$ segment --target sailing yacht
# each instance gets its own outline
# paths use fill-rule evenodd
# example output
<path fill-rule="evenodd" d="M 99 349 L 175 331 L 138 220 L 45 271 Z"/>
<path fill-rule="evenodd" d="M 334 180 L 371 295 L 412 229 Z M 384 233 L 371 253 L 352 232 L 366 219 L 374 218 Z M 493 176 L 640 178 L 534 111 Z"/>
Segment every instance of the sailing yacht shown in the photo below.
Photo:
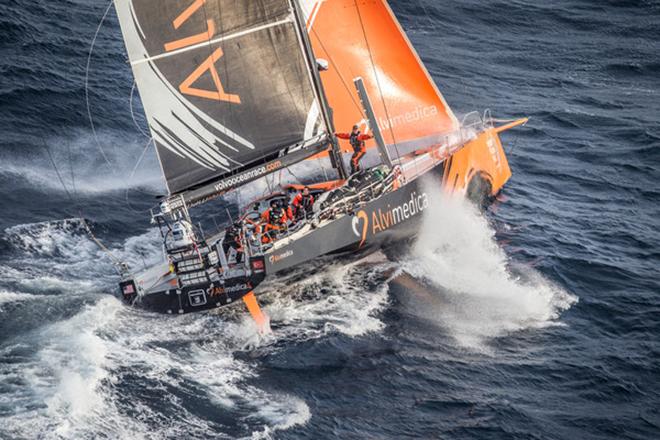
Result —
<path fill-rule="evenodd" d="M 138 273 L 124 265 L 119 294 L 128 304 L 167 314 L 186 314 L 243 302 L 258 321 L 264 321 L 253 291 L 264 281 L 319 258 L 337 255 L 362 255 L 414 235 L 430 200 L 428 190 L 434 187 L 484 201 L 495 196 L 512 175 L 498 133 L 526 122 L 524 118 L 497 127 L 489 114 L 472 113 L 460 121 L 449 107 L 385 0 L 114 0 L 128 54 L 169 194 L 151 214 L 162 235 L 164 254 L 163 263 Z M 332 175 L 284 185 L 258 199 L 250 201 L 228 228 L 208 235 L 195 227 L 189 210 L 280 173 L 309 168 L 309 164 L 323 164 Z M 315 197 L 312 208 L 301 218 L 285 218 L 274 233 L 264 228 L 263 213 L 272 206 L 287 209 L 293 195 L 306 185 Z M 352 147 L 337 140 L 336 131 L 356 126 L 372 136 L 360 171 L 349 176 L 345 163 Z"/>

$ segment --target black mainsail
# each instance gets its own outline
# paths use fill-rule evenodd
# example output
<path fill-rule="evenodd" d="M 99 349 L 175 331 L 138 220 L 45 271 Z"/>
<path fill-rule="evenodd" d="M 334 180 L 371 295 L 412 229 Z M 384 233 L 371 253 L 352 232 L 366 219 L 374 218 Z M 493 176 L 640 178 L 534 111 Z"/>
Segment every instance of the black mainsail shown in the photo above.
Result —
<path fill-rule="evenodd" d="M 328 146 L 330 129 L 311 58 L 299 26 L 296 6 L 289 0 L 114 0 L 136 81 L 170 194 L 178 194 L 194 188 L 195 196 L 193 202 L 230 188 L 262 175 L 314 154 Z"/>

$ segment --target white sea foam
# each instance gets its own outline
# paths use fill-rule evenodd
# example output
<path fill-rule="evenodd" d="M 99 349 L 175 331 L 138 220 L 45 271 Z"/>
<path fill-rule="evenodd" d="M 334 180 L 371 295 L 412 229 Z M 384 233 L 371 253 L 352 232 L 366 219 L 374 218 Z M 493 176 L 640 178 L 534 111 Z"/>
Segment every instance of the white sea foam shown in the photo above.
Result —
<path fill-rule="evenodd" d="M 212 421 L 191 412 L 186 402 L 171 391 L 172 387 L 183 394 L 193 386 L 204 406 L 213 405 L 220 414 L 238 406 L 236 425 L 252 426 L 246 432 L 272 432 L 305 422 L 309 417 L 309 410 L 303 401 L 287 394 L 266 392 L 246 383 L 254 374 L 253 364 L 235 358 L 234 352 L 251 344 L 258 335 L 241 306 L 221 316 L 206 314 L 173 318 L 141 313 L 123 306 L 116 298 L 95 293 L 105 291 L 115 282 L 110 261 L 83 232 L 77 219 L 62 221 L 22 225 L 5 230 L 3 237 L 17 249 L 15 261 L 7 268 L 4 281 L 38 292 L 62 289 L 69 296 L 72 286 L 91 303 L 71 318 L 45 325 L 26 337 L 31 355 L 0 371 L 4 377 L 13 377 L 24 385 L 14 387 L 0 401 L 3 409 L 12 408 L 13 414 L 1 418 L 0 437 L 76 439 L 85 438 L 207 438 L 219 435 Z M 162 259 L 157 231 L 149 230 L 143 234 L 129 239 L 113 250 L 116 256 L 139 268 L 151 259 Z M 159 390 L 157 403 L 133 394 L 136 380 Z M 0 291 L 0 301 L 26 301 L 47 295 Z M 29 262 L 23 269 L 16 265 L 17 261 Z M 122 385 L 129 395 L 120 391 Z"/>
<path fill-rule="evenodd" d="M 0 290 L 0 306 L 5 303 L 13 303 L 17 302 L 28 301 L 41 298 L 44 295 L 31 294 L 27 293 L 15 292 Z"/>
<path fill-rule="evenodd" d="M 214 315 L 197 315 L 178 318 L 144 315 L 130 311 L 112 297 L 106 297 L 69 319 L 45 326 L 33 338 L 39 349 L 33 359 L 16 366 L 16 373 L 30 385 L 29 404 L 12 416 L 4 418 L 5 434 L 21 437 L 70 439 L 89 438 L 205 438 L 218 435 L 212 421 L 198 416 L 171 389 L 178 389 L 182 395 L 195 389 L 196 398 L 214 407 L 220 413 L 232 410 L 238 418 L 235 423 L 254 427 L 254 433 L 272 432 L 306 422 L 309 418 L 309 409 L 303 401 L 287 394 L 266 392 L 245 382 L 255 375 L 252 363 L 236 359 L 232 352 L 244 342 L 232 335 L 236 322 L 224 322 Z M 161 389 L 156 400 L 140 398 L 138 389 L 147 385 L 151 388 Z M 167 344 L 176 344 L 176 349 L 165 348 Z"/>
<path fill-rule="evenodd" d="M 22 261 L 26 263 L 23 270 L 10 272 L 11 277 L 22 285 L 42 290 L 68 286 L 66 290 L 75 292 L 104 287 L 116 275 L 110 256 L 93 242 L 87 234 L 79 218 L 19 225 L 5 229 L 3 236 L 19 253 L 14 257 L 14 261 Z M 147 267 L 163 260 L 163 255 L 157 230 L 152 228 L 137 236 L 127 239 L 122 246 L 112 250 L 114 257 L 126 262 L 132 267 L 137 268 Z"/>
<path fill-rule="evenodd" d="M 381 330 L 385 326 L 378 315 L 388 304 L 388 288 L 382 273 L 389 265 L 372 263 L 374 256 L 369 259 L 350 263 L 334 264 L 315 274 L 293 284 L 284 280 L 270 285 L 265 300 L 267 304 L 264 309 L 278 326 L 277 337 L 287 337 L 301 339 L 317 338 L 330 333 L 340 333 L 354 337 Z M 378 277 L 381 281 L 369 290 L 364 286 L 371 277 Z"/>
<path fill-rule="evenodd" d="M 416 304 L 416 310 L 422 316 L 433 320 L 446 329 L 461 345 L 478 349 L 487 349 L 488 340 L 522 329 L 546 326 L 555 323 L 561 312 L 568 309 L 578 298 L 566 292 L 543 277 L 531 268 L 522 268 L 514 275 L 505 254 L 494 239 L 494 231 L 485 218 L 470 204 L 462 198 L 443 196 L 433 193 L 431 206 L 425 214 L 424 224 L 411 254 L 411 259 L 404 265 L 404 269 L 415 277 L 433 285 L 433 299 Z"/>
<path fill-rule="evenodd" d="M 156 160 L 153 146 L 148 147 L 140 164 L 136 168 L 136 163 L 145 148 L 144 144 L 112 134 L 99 132 L 99 140 L 110 163 L 109 165 L 102 159 L 94 138 L 89 133 L 81 132 L 74 138 L 54 137 L 44 141 L 47 145 L 57 169 L 53 166 L 47 150 L 35 150 L 39 153 L 27 160 L 23 157 L 17 159 L 12 157 L 0 157 L 0 173 L 11 174 L 17 178 L 26 180 L 36 188 L 45 188 L 51 191 L 63 191 L 60 176 L 70 193 L 94 194 L 140 187 L 164 192 L 162 173 Z"/>

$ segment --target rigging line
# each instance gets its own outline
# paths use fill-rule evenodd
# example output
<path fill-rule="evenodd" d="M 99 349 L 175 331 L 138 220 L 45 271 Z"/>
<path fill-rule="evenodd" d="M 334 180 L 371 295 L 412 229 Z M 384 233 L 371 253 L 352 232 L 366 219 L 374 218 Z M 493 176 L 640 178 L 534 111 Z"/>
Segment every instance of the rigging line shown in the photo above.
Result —
<path fill-rule="evenodd" d="M 51 163 L 55 171 L 59 181 L 61 183 L 62 187 L 72 203 L 74 200 L 71 194 L 65 184 L 61 174 L 55 162 L 49 147 L 43 138 L 41 140 L 43 145 L 46 150 Z"/>
<path fill-rule="evenodd" d="M 137 214 L 142 214 L 149 211 L 149 209 L 142 210 L 136 209 L 131 205 L 129 198 L 129 192 L 131 188 L 131 184 L 134 176 L 146 153 L 154 140 L 152 136 L 148 141 L 142 151 L 134 167 L 127 180 L 128 184 L 125 193 L 125 198 L 126 206 L 133 212 Z M 147 193 L 141 192 L 145 195 Z"/>
<path fill-rule="evenodd" d="M 240 218 L 241 216 L 241 208 L 242 208 L 241 204 L 240 187 L 239 187 L 235 192 L 237 204 L 237 218 Z"/>
<path fill-rule="evenodd" d="M 87 59 L 85 74 L 85 96 L 88 118 L 94 137 L 97 146 L 100 151 L 103 158 L 109 167 L 112 173 L 116 175 L 116 173 L 112 164 L 109 160 L 103 148 L 100 143 L 95 127 L 92 116 L 89 95 L 89 72 L 91 63 L 91 59 L 97 38 L 103 24 L 112 6 L 114 0 L 110 0 L 106 9 L 98 25 L 91 43 Z"/>
<path fill-rule="evenodd" d="M 100 249 L 104 251 L 109 257 L 113 263 L 114 268 L 121 277 L 122 274 L 121 267 L 123 267 L 124 263 L 116 257 L 114 255 L 101 241 L 96 238 L 84 217 L 83 217 L 81 211 L 80 220 L 88 235 Z"/>
<path fill-rule="evenodd" d="M 269 177 L 272 177 L 268 175 L 265 176 L 266 179 L 267 189 L 269 193 L 273 193 L 272 186 L 271 182 L 269 181 Z"/>
<path fill-rule="evenodd" d="M 78 205 L 78 197 L 76 185 L 75 178 L 71 148 L 71 144 L 69 140 L 68 139 L 66 143 L 67 147 L 68 157 L 70 167 L 71 181 L 72 186 L 73 194 L 75 198 L 75 203 L 77 207 Z"/>
<path fill-rule="evenodd" d="M 115 268 L 119 275 L 121 275 L 122 262 L 113 255 L 110 250 L 106 247 L 95 237 L 84 218 L 81 207 L 79 210 L 79 220 L 83 225 L 91 239 L 108 255 L 113 262 Z M 74 204 L 76 203 L 74 199 L 65 184 L 61 174 L 55 162 L 49 147 L 43 138 L 41 140 L 47 152 L 52 165 L 63 188 L 69 198 Z"/>
<path fill-rule="evenodd" d="M 354 89 L 351 89 L 346 82 L 345 79 L 330 53 L 325 47 L 322 40 L 312 26 L 311 30 L 314 34 L 323 50 L 328 57 L 330 62 L 333 66 L 339 77 L 351 100 L 358 111 L 362 116 L 366 118 L 366 116 L 362 108 L 357 102 L 354 95 Z"/>
<path fill-rule="evenodd" d="M 369 54 L 370 59 L 376 82 L 380 95 L 387 119 L 391 121 L 387 107 L 382 90 L 380 82 L 370 46 L 361 13 L 358 5 L 357 0 L 353 0 L 358 13 L 358 16 Z M 392 124 L 388 124 L 390 125 L 389 130 L 391 134 L 398 160 L 400 156 L 397 145 L 396 137 L 393 130 Z M 377 124 L 379 122 L 375 121 L 373 122 Z"/>
<path fill-rule="evenodd" d="M 133 102 L 134 94 L 136 87 L 136 81 L 133 81 L 133 83 L 130 94 L 129 100 L 129 104 L 131 116 L 133 122 L 138 131 L 144 136 L 148 138 L 152 137 L 144 131 L 137 122 L 133 106 Z"/>
<path fill-rule="evenodd" d="M 289 167 L 286 167 L 286 169 L 294 178 L 297 181 L 301 184 L 303 184 L 303 183 L 299 177 L 295 174 L 293 173 Z"/>
<path fill-rule="evenodd" d="M 321 90 L 315 83 L 315 76 L 320 80 L 320 76 L 317 76 L 313 69 L 317 69 L 316 57 L 311 51 L 315 59 L 310 59 L 305 40 L 305 34 L 309 36 L 304 22 L 304 14 L 298 3 L 298 10 L 293 2 L 289 2 L 289 12 L 298 18 L 294 20 L 294 32 L 297 40 L 300 46 L 300 55 L 302 56 L 304 65 L 303 69 L 295 69 L 298 78 L 302 87 L 306 84 L 311 87 L 314 98 L 320 108 L 322 105 L 321 100 Z M 294 106 L 298 107 L 298 102 L 291 91 L 288 81 L 285 82 L 289 96 Z M 281 70 L 281 58 L 278 50 L 276 52 L 276 57 L 278 65 Z M 323 116 L 320 115 L 324 125 L 331 121 L 325 121 Z M 310 111 L 308 107 L 301 110 L 304 112 Z M 299 105 L 304 107 L 304 102 Z M 330 127 L 326 127 L 327 132 Z"/>

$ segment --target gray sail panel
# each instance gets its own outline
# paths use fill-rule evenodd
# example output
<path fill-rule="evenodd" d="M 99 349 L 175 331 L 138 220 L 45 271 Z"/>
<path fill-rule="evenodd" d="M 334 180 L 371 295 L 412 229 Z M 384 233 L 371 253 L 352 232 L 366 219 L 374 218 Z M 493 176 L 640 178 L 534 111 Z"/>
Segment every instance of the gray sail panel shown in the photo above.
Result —
<path fill-rule="evenodd" d="M 328 130 L 321 121 L 317 97 L 289 3 L 285 0 L 115 0 L 116 6 L 133 70 L 170 192 L 176 193 L 231 173 L 246 166 L 266 159 L 290 146 L 299 144 Z"/>

